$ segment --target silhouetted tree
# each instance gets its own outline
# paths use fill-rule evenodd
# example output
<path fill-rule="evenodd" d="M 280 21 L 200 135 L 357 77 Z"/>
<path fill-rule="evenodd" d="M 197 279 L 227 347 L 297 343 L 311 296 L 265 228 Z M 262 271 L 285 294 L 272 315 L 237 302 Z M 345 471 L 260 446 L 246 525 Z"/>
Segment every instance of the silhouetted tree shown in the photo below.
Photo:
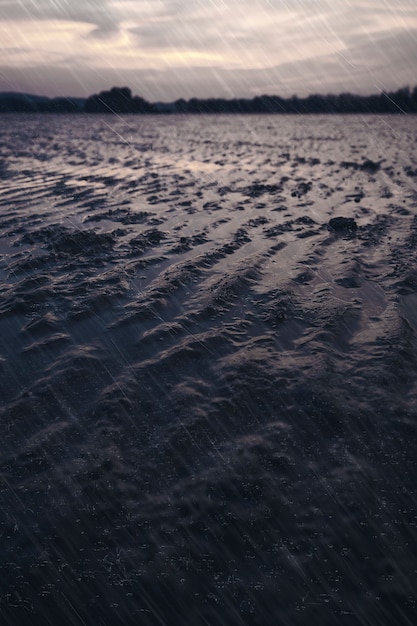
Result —
<path fill-rule="evenodd" d="M 87 99 L 84 110 L 87 112 L 100 113 L 125 113 L 129 112 L 132 98 L 131 90 L 126 87 L 119 88 L 114 86 L 110 91 L 103 91 L 96 95 L 91 96 Z"/>
<path fill-rule="evenodd" d="M 131 101 L 130 113 L 151 113 L 155 112 L 152 104 L 151 104 L 141 97 L 135 96 Z"/>
<path fill-rule="evenodd" d="M 398 90 L 398 91 L 390 95 L 393 103 L 401 112 L 408 113 L 412 111 L 412 103 L 410 89 L 408 86 Z"/>
<path fill-rule="evenodd" d="M 177 100 L 176 100 L 174 104 L 175 106 L 175 111 L 178 113 L 187 113 L 188 111 L 188 105 L 186 101 L 182 98 Z"/>
<path fill-rule="evenodd" d="M 417 85 L 413 90 L 410 95 L 410 99 L 411 107 L 413 112 L 417 112 Z"/>
<path fill-rule="evenodd" d="M 85 104 L 84 111 L 88 113 L 110 113 L 117 114 L 140 113 L 148 113 L 153 112 L 153 106 L 145 100 L 138 96 L 132 97 L 131 90 L 127 87 L 114 87 L 109 91 L 104 91 L 89 97 Z"/>

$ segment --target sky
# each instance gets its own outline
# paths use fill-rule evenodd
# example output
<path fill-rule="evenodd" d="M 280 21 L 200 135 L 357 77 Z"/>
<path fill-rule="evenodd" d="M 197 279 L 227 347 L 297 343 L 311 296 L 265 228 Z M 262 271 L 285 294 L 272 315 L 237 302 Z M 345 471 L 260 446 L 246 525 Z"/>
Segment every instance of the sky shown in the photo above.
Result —
<path fill-rule="evenodd" d="M 260 0 L 0 0 L 0 91 L 15 91 L 48 96 L 87 96 L 114 86 L 129 86 L 133 93 L 153 102 L 195 97 L 252 97 L 263 94 L 279 95 L 284 97 L 347 92 L 364 94 L 379 93 L 417 84 L 417 0 Z"/>

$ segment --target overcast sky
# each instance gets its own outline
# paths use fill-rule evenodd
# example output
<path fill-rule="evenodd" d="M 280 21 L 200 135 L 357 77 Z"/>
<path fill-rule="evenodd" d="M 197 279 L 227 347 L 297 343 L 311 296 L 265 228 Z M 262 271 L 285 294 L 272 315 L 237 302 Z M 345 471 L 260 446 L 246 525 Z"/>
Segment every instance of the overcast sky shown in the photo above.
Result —
<path fill-rule="evenodd" d="M 366 94 L 417 84 L 417 0 L 260 0 L 0 0 L 0 91 L 18 91 L 53 96 L 60 95 L 85 96 L 115 86 L 130 86 L 133 92 L 151 101 L 171 101 L 181 97 L 250 97 L 265 93 L 283 96 L 351 92 Z"/>

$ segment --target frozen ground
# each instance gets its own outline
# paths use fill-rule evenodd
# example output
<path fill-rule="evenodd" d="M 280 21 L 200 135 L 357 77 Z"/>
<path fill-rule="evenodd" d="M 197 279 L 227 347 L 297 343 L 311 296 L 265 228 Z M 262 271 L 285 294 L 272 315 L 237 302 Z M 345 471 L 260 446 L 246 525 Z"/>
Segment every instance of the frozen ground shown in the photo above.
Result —
<path fill-rule="evenodd" d="M 109 117 L 4 115 L 0 120 L 0 443 L 0 612 L 2 624 L 193 625 L 415 625 L 417 590 L 416 494 L 417 476 L 417 118 L 409 116 L 387 117 Z M 350 218 L 356 221 L 330 223 L 334 217 Z"/>

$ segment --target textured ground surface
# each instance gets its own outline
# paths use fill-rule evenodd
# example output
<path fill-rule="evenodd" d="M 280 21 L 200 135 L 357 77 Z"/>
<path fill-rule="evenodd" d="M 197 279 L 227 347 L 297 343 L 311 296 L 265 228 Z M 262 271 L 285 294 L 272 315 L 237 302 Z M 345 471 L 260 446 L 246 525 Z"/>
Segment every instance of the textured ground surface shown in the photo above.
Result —
<path fill-rule="evenodd" d="M 414 624 L 416 612 L 417 278 L 417 119 L 412 117 L 126 117 L 4 116 L 0 120 L 0 612 L 2 624 L 297 625 Z"/>

